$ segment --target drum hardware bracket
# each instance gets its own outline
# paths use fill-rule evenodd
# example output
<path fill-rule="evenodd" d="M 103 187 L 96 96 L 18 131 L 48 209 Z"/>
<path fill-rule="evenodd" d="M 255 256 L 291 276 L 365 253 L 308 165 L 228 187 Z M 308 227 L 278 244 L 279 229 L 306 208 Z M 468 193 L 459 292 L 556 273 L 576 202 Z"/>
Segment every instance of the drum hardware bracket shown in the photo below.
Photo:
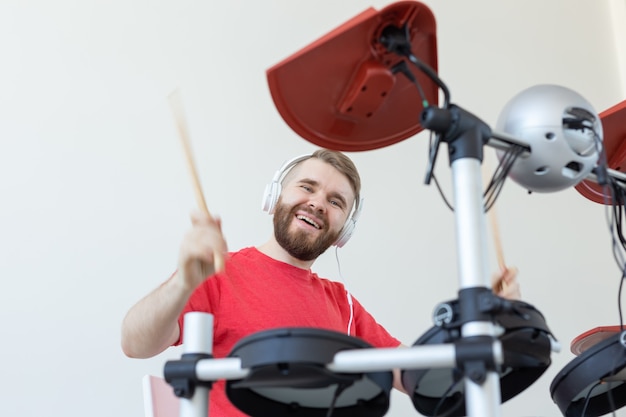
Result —
<path fill-rule="evenodd" d="M 182 398 L 191 399 L 194 394 L 196 386 L 211 388 L 213 381 L 204 381 L 197 378 L 196 371 L 196 367 L 199 361 L 213 358 L 212 355 L 204 353 L 186 353 L 182 355 L 180 360 L 171 360 L 166 362 L 164 369 L 164 376 L 166 380 L 173 388 L 174 393 L 177 397 Z"/>
<path fill-rule="evenodd" d="M 486 381 L 487 371 L 497 371 L 497 366 L 493 350 L 494 338 L 490 336 L 474 336 L 462 338 L 455 342 L 456 356 L 457 366 L 463 370 L 464 375 L 477 384 L 482 384 Z"/>
<path fill-rule="evenodd" d="M 525 320 L 530 320 L 530 316 L 523 312 L 518 309 L 515 304 L 504 298 L 500 297 L 496 295 L 491 292 L 485 292 L 479 295 L 479 307 L 482 312 L 494 313 L 507 312 L 513 313 Z"/>
<path fill-rule="evenodd" d="M 452 306 L 448 303 L 439 303 L 435 308 L 433 312 L 433 323 L 440 328 L 453 322 L 455 315 Z"/>
<path fill-rule="evenodd" d="M 488 371 L 497 371 L 498 365 L 495 360 L 493 346 L 497 339 L 492 335 L 473 335 L 459 339 L 455 343 L 457 365 L 463 372 L 465 376 L 474 382 L 481 385 L 486 381 Z M 506 302 L 493 294 L 489 288 L 483 287 L 470 287 L 459 290 L 459 323 L 466 323 L 478 321 L 495 322 L 495 313 L 508 307 L 512 309 L 511 303 Z"/>
<path fill-rule="evenodd" d="M 450 328 L 472 321 L 482 321 L 486 320 L 493 321 L 495 316 L 499 313 L 513 313 L 525 320 L 530 320 L 530 316 L 517 308 L 515 304 L 504 298 L 495 295 L 492 291 L 485 288 L 474 288 L 470 293 L 467 289 L 461 296 L 466 304 L 469 303 L 470 307 L 465 309 L 465 317 L 459 317 L 459 314 L 449 301 L 437 304 L 433 311 L 432 319 L 435 326 L 439 327 Z"/>
<path fill-rule="evenodd" d="M 620 339 L 619 339 L 622 346 L 626 348 L 626 330 L 622 330 L 621 334 L 620 335 Z"/>
<path fill-rule="evenodd" d="M 454 322 L 462 324 L 474 321 L 493 321 L 494 317 L 497 313 L 506 312 L 514 313 L 528 321 L 529 316 L 518 310 L 512 302 L 496 295 L 489 289 L 485 287 L 474 287 L 472 288 L 466 288 L 459 291 L 459 304 L 460 310 L 459 312 L 460 318 Z"/>

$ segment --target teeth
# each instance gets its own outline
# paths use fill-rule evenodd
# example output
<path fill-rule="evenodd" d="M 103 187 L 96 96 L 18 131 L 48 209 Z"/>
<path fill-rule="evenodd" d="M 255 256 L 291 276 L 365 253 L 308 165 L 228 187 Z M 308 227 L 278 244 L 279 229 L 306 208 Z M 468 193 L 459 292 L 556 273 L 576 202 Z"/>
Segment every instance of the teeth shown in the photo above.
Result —
<path fill-rule="evenodd" d="M 317 223 L 312 219 L 306 216 L 300 215 L 298 215 L 297 218 L 306 222 L 310 224 L 316 228 L 319 229 L 321 228 L 319 224 Z"/>

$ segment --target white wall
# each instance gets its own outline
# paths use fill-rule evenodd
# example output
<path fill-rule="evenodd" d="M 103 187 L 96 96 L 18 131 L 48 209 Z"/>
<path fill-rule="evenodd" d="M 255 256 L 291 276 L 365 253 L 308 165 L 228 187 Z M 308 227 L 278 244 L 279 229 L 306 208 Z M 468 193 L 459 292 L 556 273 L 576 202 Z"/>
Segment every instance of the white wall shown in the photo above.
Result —
<path fill-rule="evenodd" d="M 366 8 L 387 6 L 386 1 L 235 1 L 221 2 L 117 0 L 3 0 L 0 5 L 0 194 L 1 357 L 0 416 L 142 416 L 141 377 L 146 373 L 159 374 L 166 359 L 180 357 L 177 348 L 145 361 L 124 358 L 119 346 L 120 323 L 129 306 L 169 276 L 176 265 L 178 242 L 188 225 L 188 212 L 196 205 L 166 97 L 177 86 L 182 91 L 199 170 L 211 211 L 221 216 L 231 250 L 263 242 L 271 231 L 270 218 L 259 210 L 262 189 L 283 160 L 316 148 L 290 131 L 275 110 L 266 85 L 265 70 Z M 557 83 L 575 89 L 601 111 L 626 98 L 616 49 L 624 50 L 623 41 L 615 41 L 612 25 L 623 25 L 609 13 L 624 4 L 583 0 L 504 2 L 492 0 L 426 1 L 436 16 L 440 75 L 451 89 L 453 101 L 494 124 L 503 105 L 520 90 L 538 83 Z M 353 240 L 340 252 L 342 272 L 354 294 L 404 343 L 410 344 L 429 328 L 432 308 L 440 301 L 456 298 L 457 278 L 453 217 L 434 188 L 423 185 L 427 155 L 427 136 L 423 134 L 382 149 L 351 154 L 362 171 L 367 202 Z M 620 273 L 613 260 L 603 206 L 588 201 L 572 189 L 560 193 L 528 195 L 524 189 L 509 180 L 497 205 L 506 261 L 519 267 L 524 299 L 541 310 L 564 348 L 537 383 L 503 406 L 504 416 L 560 416 L 548 390 L 552 379 L 573 357 L 568 344 L 579 333 L 597 326 L 618 324 L 616 297 Z M 408 398 L 394 392 L 389 416 L 416 415 Z M 334 253 L 327 254 L 315 265 L 320 273 L 337 278 Z M 450 197 L 449 171 L 444 152 L 435 171 Z"/>

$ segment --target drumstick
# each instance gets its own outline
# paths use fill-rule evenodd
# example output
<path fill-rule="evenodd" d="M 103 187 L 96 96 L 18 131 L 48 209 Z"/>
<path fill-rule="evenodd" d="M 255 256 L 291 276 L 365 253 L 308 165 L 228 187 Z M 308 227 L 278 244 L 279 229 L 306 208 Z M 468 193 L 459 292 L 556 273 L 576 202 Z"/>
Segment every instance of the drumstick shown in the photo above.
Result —
<path fill-rule="evenodd" d="M 497 216 L 494 203 L 491 207 L 487 213 L 490 223 L 496 256 L 498 264 L 500 271 L 506 271 L 507 267 L 505 262 L 503 249 L 498 225 Z M 486 185 L 490 182 L 488 180 L 489 176 L 487 170 L 486 158 L 483 162 L 483 181 Z M 503 288 L 506 284 L 502 279 L 496 284 L 498 288 Z"/>
<path fill-rule="evenodd" d="M 188 169 L 190 174 L 197 204 L 202 211 L 208 216 L 210 221 L 215 221 L 209 211 L 202 189 L 194 160 L 186 122 L 178 89 L 176 89 L 168 97 L 170 106 L 177 126 Z M 215 270 L 220 272 L 223 268 L 223 259 L 221 254 L 214 253 L 214 257 Z"/>
<path fill-rule="evenodd" d="M 488 213 L 492 231 L 492 236 L 494 240 L 494 243 L 498 264 L 501 270 L 506 270 L 506 264 L 504 259 L 504 255 L 500 235 L 495 207 L 491 207 Z"/>

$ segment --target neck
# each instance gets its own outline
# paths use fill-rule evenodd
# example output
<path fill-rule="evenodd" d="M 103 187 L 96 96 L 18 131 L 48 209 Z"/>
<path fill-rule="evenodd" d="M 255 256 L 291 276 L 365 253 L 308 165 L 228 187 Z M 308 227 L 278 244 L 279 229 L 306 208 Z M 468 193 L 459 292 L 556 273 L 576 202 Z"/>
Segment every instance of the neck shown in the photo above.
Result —
<path fill-rule="evenodd" d="M 315 260 L 306 261 L 298 259 L 290 255 L 279 243 L 272 237 L 265 243 L 257 247 L 260 252 L 276 260 L 287 263 L 296 267 L 303 269 L 309 270 L 313 264 Z"/>

